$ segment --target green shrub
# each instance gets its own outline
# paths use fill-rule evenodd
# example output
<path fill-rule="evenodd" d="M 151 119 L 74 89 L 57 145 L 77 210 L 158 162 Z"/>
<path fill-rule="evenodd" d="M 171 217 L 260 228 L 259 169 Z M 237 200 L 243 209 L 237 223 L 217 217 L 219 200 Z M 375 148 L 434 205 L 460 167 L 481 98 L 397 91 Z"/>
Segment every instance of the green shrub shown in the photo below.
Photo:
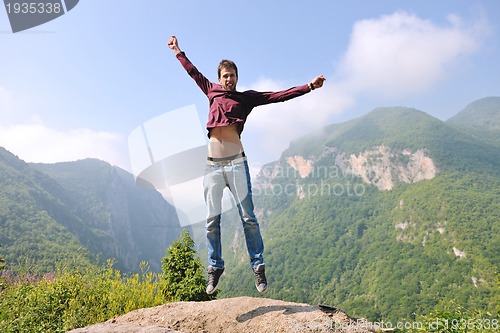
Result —
<path fill-rule="evenodd" d="M 0 296 L 0 332 L 65 332 L 72 329 L 86 326 L 109 319 L 135 309 L 154 306 L 161 304 L 165 301 L 159 289 L 158 279 L 162 276 L 149 271 L 148 263 L 141 263 L 141 273 L 123 277 L 120 271 L 112 268 L 113 262 L 109 261 L 107 266 L 87 269 L 83 272 L 60 271 L 54 277 L 46 276 L 35 282 L 22 279 L 8 286 Z"/>
<path fill-rule="evenodd" d="M 209 296 L 205 290 L 207 282 L 205 278 L 202 262 L 196 255 L 194 248 L 194 242 L 189 233 L 185 229 L 182 234 L 167 250 L 166 255 L 162 260 L 162 266 L 164 282 L 163 289 L 163 293 L 166 299 L 172 301 L 205 301 L 215 299 L 217 292 Z"/>
<path fill-rule="evenodd" d="M 5 267 L 6 263 L 5 264 L 5 259 L 4 257 L 0 255 L 0 291 L 6 287 L 5 283 L 5 279 L 3 276 L 3 271 Z M 1 248 L 1 243 L 0 246 Z"/>

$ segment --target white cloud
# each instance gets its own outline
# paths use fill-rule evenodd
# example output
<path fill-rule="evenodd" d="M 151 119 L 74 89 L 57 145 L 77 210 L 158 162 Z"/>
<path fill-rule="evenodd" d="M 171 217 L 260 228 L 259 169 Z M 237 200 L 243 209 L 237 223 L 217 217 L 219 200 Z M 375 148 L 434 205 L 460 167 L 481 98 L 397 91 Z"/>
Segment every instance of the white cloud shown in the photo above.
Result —
<path fill-rule="evenodd" d="M 129 170 L 128 161 L 124 157 L 123 151 L 124 141 L 121 136 L 113 133 L 100 131 L 95 131 L 83 128 L 66 131 L 61 131 L 49 128 L 41 124 L 18 124 L 5 127 L 0 127 L 0 145 L 25 161 L 29 162 L 52 163 L 66 161 L 73 161 L 88 158 L 97 158 Z"/>
<path fill-rule="evenodd" d="M 380 18 L 361 20 L 354 24 L 349 44 L 334 73 L 311 73 L 312 77 L 318 74 L 324 74 L 327 79 L 323 88 L 304 96 L 287 102 L 258 107 L 249 117 L 250 124 L 245 131 L 244 136 L 258 138 L 257 142 L 245 142 L 245 146 L 249 148 L 264 161 L 279 158 L 279 154 L 288 147 L 290 141 L 327 124 L 354 105 L 357 98 L 362 94 L 372 94 L 382 97 L 394 97 L 398 98 L 423 93 L 431 89 L 439 82 L 449 77 L 465 57 L 478 51 L 484 38 L 488 33 L 488 23 L 481 19 L 466 25 L 458 16 L 450 15 L 446 26 L 440 26 L 432 22 L 404 12 L 397 12 Z M 290 85 L 263 78 L 251 86 L 251 89 L 262 91 L 275 91 L 288 88 Z"/>
<path fill-rule="evenodd" d="M 470 25 L 464 24 L 458 16 L 450 15 L 447 26 L 438 26 L 432 22 L 404 12 L 397 12 L 375 19 L 368 19 L 357 22 L 354 26 L 348 48 L 340 64 L 340 73 L 353 93 L 364 92 L 379 94 L 386 96 L 401 96 L 420 93 L 430 89 L 439 81 L 447 77 L 461 58 L 477 51 L 488 30 L 487 24 L 482 19 Z"/>

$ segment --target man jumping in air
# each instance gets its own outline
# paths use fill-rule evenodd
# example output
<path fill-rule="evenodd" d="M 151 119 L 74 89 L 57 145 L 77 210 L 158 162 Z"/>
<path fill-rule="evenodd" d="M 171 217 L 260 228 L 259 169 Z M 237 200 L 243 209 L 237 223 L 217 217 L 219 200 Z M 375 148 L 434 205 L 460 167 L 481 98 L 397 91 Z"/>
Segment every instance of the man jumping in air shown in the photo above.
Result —
<path fill-rule="evenodd" d="M 207 126 L 209 141 L 207 163 L 204 179 L 204 195 L 208 210 L 206 229 L 208 253 L 208 284 L 206 290 L 208 294 L 214 293 L 217 287 L 218 281 L 224 270 L 224 261 L 222 257 L 221 234 L 220 230 L 223 190 L 228 187 L 236 202 L 243 226 L 251 266 L 256 278 L 256 288 L 261 293 L 266 292 L 268 287 L 265 272 L 265 265 L 263 256 L 264 246 L 260 231 L 259 225 L 254 213 L 249 168 L 240 137 L 247 118 L 254 107 L 267 104 L 285 101 L 305 94 L 315 89 L 322 87 L 325 79 L 322 75 L 315 77 L 310 83 L 277 92 L 259 92 L 251 90 L 242 92 L 236 90 L 238 79 L 238 72 L 236 64 L 229 60 L 221 60 L 218 69 L 218 83 L 211 82 L 201 73 L 197 69 L 180 49 L 176 37 L 172 36 L 167 45 L 173 51 L 183 67 L 194 80 L 209 100 L 209 110 Z"/>

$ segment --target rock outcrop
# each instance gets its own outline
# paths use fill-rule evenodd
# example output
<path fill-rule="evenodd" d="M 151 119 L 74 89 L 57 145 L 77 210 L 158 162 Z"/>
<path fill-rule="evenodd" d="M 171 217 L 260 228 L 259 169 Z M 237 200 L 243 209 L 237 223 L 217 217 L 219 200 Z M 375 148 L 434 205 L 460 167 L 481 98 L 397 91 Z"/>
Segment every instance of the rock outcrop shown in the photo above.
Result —
<path fill-rule="evenodd" d="M 254 186 L 258 189 L 265 189 L 272 188 L 273 181 L 278 178 L 304 178 L 308 177 L 319 178 L 359 177 L 364 183 L 372 185 L 382 191 L 390 190 L 398 183 L 415 183 L 427 179 L 432 179 L 437 175 L 437 169 L 435 163 L 426 153 L 424 149 L 413 151 L 409 149 L 394 149 L 383 145 L 355 154 L 348 154 L 333 147 L 326 147 L 320 155 L 306 157 L 299 155 L 289 156 L 273 164 L 265 166 L 257 176 Z M 330 166 L 324 163 L 317 163 L 328 157 L 331 161 Z M 301 189 L 297 188 L 297 195 L 301 197 Z"/>
<path fill-rule="evenodd" d="M 351 318 L 341 310 L 327 306 L 313 306 L 309 305 L 263 298 L 247 297 L 237 297 L 204 302 L 175 302 L 151 308 L 137 310 L 101 323 L 84 328 L 75 329 L 68 333 L 128 333 L 137 332 L 160 333 L 204 333 L 226 333 L 299 332 L 373 332 L 383 331 L 383 329 L 364 320 Z"/>

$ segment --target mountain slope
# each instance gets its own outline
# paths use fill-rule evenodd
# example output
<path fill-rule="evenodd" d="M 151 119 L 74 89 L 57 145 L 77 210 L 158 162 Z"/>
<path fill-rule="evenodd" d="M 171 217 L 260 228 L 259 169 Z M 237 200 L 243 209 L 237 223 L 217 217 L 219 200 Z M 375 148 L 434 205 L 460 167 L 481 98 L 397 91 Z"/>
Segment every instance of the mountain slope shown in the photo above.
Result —
<path fill-rule="evenodd" d="M 64 220 L 66 224 L 78 227 L 83 222 L 68 210 L 60 199 L 67 196 L 66 191 L 52 179 L 34 169 L 4 149 L 0 147 L 0 243 L 8 264 L 36 265 L 32 269 L 47 271 L 53 269 L 55 262 L 71 262 L 74 257 L 80 257 L 80 264 L 84 265 L 89 263 L 85 258 L 86 253 L 75 235 L 68 231 L 57 219 Z"/>
<path fill-rule="evenodd" d="M 482 99 L 472 102 L 456 115 L 447 120 L 448 124 L 455 126 L 499 146 L 500 144 L 500 97 L 487 97 Z"/>
<path fill-rule="evenodd" d="M 181 230 L 174 210 L 157 191 L 136 186 L 132 175 L 120 169 L 98 160 L 90 159 L 73 162 L 50 164 L 27 164 L 3 149 L 0 152 L 0 197 L 2 201 L 0 208 L 0 244 L 9 264 L 18 264 L 26 258 L 36 262 L 40 272 L 51 271 L 57 259 L 68 260 L 77 253 L 88 251 L 102 260 L 112 258 L 116 260 L 116 267 L 128 271 L 138 271 L 140 261 L 147 261 L 154 271 L 161 271 L 161 260 L 167 247 L 179 236 Z"/>
<path fill-rule="evenodd" d="M 36 168 L 54 179 L 71 194 L 73 201 L 78 203 L 73 208 L 84 221 L 84 228 L 91 236 L 78 238 L 91 252 L 117 259 L 117 266 L 128 271 L 137 271 L 140 261 L 148 261 L 154 271 L 161 271 L 161 260 L 167 247 L 179 236 L 181 230 L 174 210 L 157 191 L 136 186 L 132 175 L 105 162 L 93 159 L 88 159 L 72 162 L 49 164 L 32 164 Z"/>
<path fill-rule="evenodd" d="M 464 306 L 498 312 L 494 299 L 500 297 L 495 275 L 500 271 L 498 255 L 500 251 L 500 205 L 498 201 L 500 151 L 494 144 L 449 125 L 420 111 L 406 108 L 379 108 L 361 118 L 342 124 L 328 126 L 322 133 L 316 133 L 293 142 L 277 162 L 265 166 L 254 182 L 254 193 L 266 247 L 266 260 L 270 288 L 269 297 L 298 302 L 335 304 L 353 314 L 365 316 L 373 320 L 395 320 L 414 318 L 415 313 L 427 313 L 440 303 L 454 299 Z M 224 246 L 231 249 L 224 277 L 221 281 L 222 296 L 235 296 L 255 292 L 240 229 L 225 237 Z"/>

